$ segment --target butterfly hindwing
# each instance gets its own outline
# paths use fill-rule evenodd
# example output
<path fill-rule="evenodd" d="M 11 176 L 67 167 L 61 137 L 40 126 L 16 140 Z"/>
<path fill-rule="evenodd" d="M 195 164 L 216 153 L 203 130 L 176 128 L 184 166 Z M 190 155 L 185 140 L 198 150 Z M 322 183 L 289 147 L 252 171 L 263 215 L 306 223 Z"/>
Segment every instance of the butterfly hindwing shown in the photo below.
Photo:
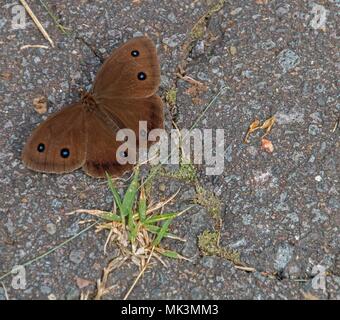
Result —
<path fill-rule="evenodd" d="M 22 160 L 27 167 L 33 170 L 42 172 L 59 173 L 71 172 L 82 166 L 85 160 L 86 146 L 86 134 L 84 116 L 84 110 L 81 103 L 76 103 L 62 109 L 62 110 L 51 116 L 37 127 L 32 133 L 27 142 L 22 153 Z"/>

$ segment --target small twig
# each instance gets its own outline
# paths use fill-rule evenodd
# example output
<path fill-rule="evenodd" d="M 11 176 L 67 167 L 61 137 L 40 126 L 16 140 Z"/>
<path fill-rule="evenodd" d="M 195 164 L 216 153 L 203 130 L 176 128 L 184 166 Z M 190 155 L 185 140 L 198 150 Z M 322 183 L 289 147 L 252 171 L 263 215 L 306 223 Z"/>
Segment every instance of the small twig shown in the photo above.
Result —
<path fill-rule="evenodd" d="M 21 47 L 20 50 L 23 50 L 29 48 L 39 48 L 48 49 L 49 47 L 45 45 L 25 45 Z"/>
<path fill-rule="evenodd" d="M 335 124 L 331 132 L 334 133 L 338 127 L 339 125 L 340 118 L 339 117 Z"/>
<path fill-rule="evenodd" d="M 203 86 L 205 85 L 201 82 L 187 75 L 184 75 L 184 76 L 179 73 L 177 73 L 176 76 L 182 80 L 183 80 L 193 85 L 199 86 Z"/>
<path fill-rule="evenodd" d="M 65 213 L 65 215 L 72 215 L 76 213 L 84 213 L 100 217 L 103 214 L 108 212 L 100 210 L 95 209 L 91 210 L 93 209 L 78 209 L 76 210 L 75 210 L 71 212 Z"/>
<path fill-rule="evenodd" d="M 150 254 L 143 268 L 140 272 L 136 278 L 134 282 L 127 293 L 124 297 L 123 300 L 127 300 L 127 299 L 137 283 L 141 277 L 144 273 L 149 263 L 154 251 L 155 247 L 153 246 L 151 250 Z"/>
<path fill-rule="evenodd" d="M 48 34 L 38 19 L 30 8 L 26 1 L 27 0 L 20 0 L 21 3 L 24 7 L 36 25 L 41 33 L 42 33 L 46 40 L 48 40 L 52 47 L 54 48 L 55 46 L 53 41 Z"/>
<path fill-rule="evenodd" d="M 237 269 L 239 269 L 243 271 L 251 272 L 255 272 L 256 270 L 255 268 L 251 267 L 247 267 L 235 265 L 233 266 Z"/>
<path fill-rule="evenodd" d="M 165 205 L 169 203 L 177 196 L 181 189 L 180 187 L 177 192 L 168 199 L 166 201 L 158 203 L 158 204 L 154 206 L 149 208 L 148 210 L 147 208 L 147 214 L 149 214 L 159 209 L 164 207 Z"/>

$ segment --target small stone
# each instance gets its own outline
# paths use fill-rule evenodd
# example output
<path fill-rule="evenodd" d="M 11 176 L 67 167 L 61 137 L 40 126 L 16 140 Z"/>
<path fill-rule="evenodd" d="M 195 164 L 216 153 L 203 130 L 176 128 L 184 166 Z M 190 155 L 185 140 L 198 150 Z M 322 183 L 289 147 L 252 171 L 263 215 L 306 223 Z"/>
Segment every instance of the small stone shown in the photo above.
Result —
<path fill-rule="evenodd" d="M 170 22 L 175 23 L 177 23 L 177 19 L 174 13 L 172 12 L 170 13 L 169 13 L 167 17 Z"/>
<path fill-rule="evenodd" d="M 172 35 L 172 36 L 167 38 L 163 38 L 163 41 L 162 42 L 171 48 L 174 48 L 178 46 L 181 42 L 181 37 L 180 37 L 176 34 Z"/>
<path fill-rule="evenodd" d="M 282 68 L 284 72 L 285 72 L 289 71 L 297 66 L 300 62 L 300 57 L 293 51 L 289 49 L 283 49 L 278 56 L 278 61 Z"/>
<path fill-rule="evenodd" d="M 204 54 L 205 50 L 205 45 L 204 40 L 198 40 L 196 44 L 192 50 L 192 54 L 191 54 L 193 58 L 196 58 Z"/>
<path fill-rule="evenodd" d="M 51 288 L 47 286 L 43 285 L 40 287 L 40 290 L 42 293 L 47 295 L 51 293 Z"/>
<path fill-rule="evenodd" d="M 52 223 L 48 223 L 46 226 L 46 232 L 51 235 L 55 234 L 56 232 L 56 225 Z"/>
<path fill-rule="evenodd" d="M 85 255 L 85 251 L 81 250 L 72 250 L 69 256 L 70 261 L 76 264 L 78 264 L 84 259 Z"/>
<path fill-rule="evenodd" d="M 4 125 L 4 129 L 8 129 L 13 127 L 13 122 L 10 120 L 8 120 Z"/>
<path fill-rule="evenodd" d="M 242 7 L 239 7 L 235 9 L 230 12 L 230 14 L 234 16 L 235 15 L 236 15 L 242 11 Z"/>
<path fill-rule="evenodd" d="M 270 39 L 261 43 L 260 44 L 260 48 L 264 50 L 270 50 L 275 48 L 276 46 L 275 42 Z"/>
<path fill-rule="evenodd" d="M 202 72 L 198 72 L 197 77 L 199 80 L 204 81 L 208 81 L 209 79 L 208 75 L 206 73 Z"/>
<path fill-rule="evenodd" d="M 313 124 L 311 124 L 308 129 L 308 133 L 311 135 L 315 136 L 319 134 L 320 134 L 321 130 L 317 125 Z"/>
<path fill-rule="evenodd" d="M 325 214 L 322 213 L 320 209 L 314 208 L 313 210 L 312 208 L 312 213 L 314 216 L 312 220 L 312 222 L 316 222 L 317 223 L 319 222 L 322 223 L 329 219 L 328 218 Z"/>
<path fill-rule="evenodd" d="M 329 11 L 330 10 L 325 9 L 325 7 L 319 4 L 314 3 L 312 9 L 311 14 L 312 12 L 313 17 L 310 21 L 310 26 L 315 30 L 320 29 L 325 31 L 327 18 Z"/>
<path fill-rule="evenodd" d="M 201 260 L 201 264 L 203 267 L 213 269 L 216 264 L 216 258 L 209 256 L 204 256 Z"/>
<path fill-rule="evenodd" d="M 249 214 L 244 214 L 242 217 L 242 221 L 244 225 L 250 225 L 252 223 L 253 219 L 253 217 Z"/>
<path fill-rule="evenodd" d="M 274 266 L 276 270 L 281 271 L 284 269 L 291 259 L 294 251 L 293 247 L 287 243 L 283 243 L 281 244 L 280 244 L 277 250 Z"/>
<path fill-rule="evenodd" d="M 143 36 L 143 33 L 139 31 L 133 33 L 133 37 L 139 37 Z"/>
<path fill-rule="evenodd" d="M 55 294 L 52 293 L 48 295 L 48 300 L 57 300 L 57 296 L 56 298 Z"/>
<path fill-rule="evenodd" d="M 249 79 L 253 78 L 253 72 L 250 70 L 243 70 L 242 72 L 242 76 L 245 78 Z"/>
<path fill-rule="evenodd" d="M 318 176 L 315 176 L 315 180 L 318 182 L 321 182 L 322 181 L 322 177 L 320 175 L 316 175 Z"/>
<path fill-rule="evenodd" d="M 276 15 L 280 17 L 282 17 L 288 14 L 289 10 L 289 5 L 285 5 L 280 7 L 276 10 Z"/>

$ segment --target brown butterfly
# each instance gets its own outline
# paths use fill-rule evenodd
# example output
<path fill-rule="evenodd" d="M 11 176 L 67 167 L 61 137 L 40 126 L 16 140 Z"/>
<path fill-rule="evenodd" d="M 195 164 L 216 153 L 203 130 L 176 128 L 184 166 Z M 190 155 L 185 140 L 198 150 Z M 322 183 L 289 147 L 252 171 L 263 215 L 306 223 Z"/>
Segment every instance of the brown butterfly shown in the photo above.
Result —
<path fill-rule="evenodd" d="M 123 143 L 116 140 L 116 134 L 119 129 L 129 128 L 133 130 L 138 138 L 139 134 L 139 121 L 147 121 L 147 131 L 158 128 L 163 128 L 163 113 L 162 100 L 156 94 L 160 81 L 160 68 L 155 46 L 149 38 L 139 37 L 129 41 L 114 51 L 107 59 L 99 70 L 91 91 L 82 95 L 81 100 L 68 106 L 51 116 L 34 130 L 27 142 L 22 153 L 22 161 L 29 168 L 35 171 L 51 173 L 63 173 L 70 172 L 82 167 L 87 174 L 94 177 L 105 177 L 106 172 L 112 176 L 119 176 L 131 168 L 131 164 L 121 165 L 117 160 L 116 150 Z"/>

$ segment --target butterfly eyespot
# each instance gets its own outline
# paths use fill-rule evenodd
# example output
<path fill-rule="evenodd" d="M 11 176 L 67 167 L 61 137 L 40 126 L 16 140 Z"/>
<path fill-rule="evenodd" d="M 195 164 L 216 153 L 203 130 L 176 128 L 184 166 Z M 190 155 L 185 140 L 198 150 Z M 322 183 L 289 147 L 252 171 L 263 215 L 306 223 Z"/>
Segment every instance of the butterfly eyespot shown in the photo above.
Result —
<path fill-rule="evenodd" d="M 61 148 L 60 154 L 62 158 L 68 158 L 70 156 L 70 152 L 69 149 L 65 148 L 63 148 L 62 150 Z"/>
<path fill-rule="evenodd" d="M 139 51 L 135 50 L 133 50 L 132 52 L 131 50 L 131 55 L 134 57 L 138 57 L 139 55 Z"/>
<path fill-rule="evenodd" d="M 126 151 L 121 151 L 120 154 L 121 157 L 124 158 L 128 157 L 128 152 Z"/>
<path fill-rule="evenodd" d="M 37 148 L 37 151 L 40 152 L 44 152 L 45 148 L 45 145 L 42 143 L 40 143 Z"/>
<path fill-rule="evenodd" d="M 145 80 L 147 77 L 145 73 L 143 72 L 139 72 L 138 75 L 138 79 L 141 80 Z"/>

